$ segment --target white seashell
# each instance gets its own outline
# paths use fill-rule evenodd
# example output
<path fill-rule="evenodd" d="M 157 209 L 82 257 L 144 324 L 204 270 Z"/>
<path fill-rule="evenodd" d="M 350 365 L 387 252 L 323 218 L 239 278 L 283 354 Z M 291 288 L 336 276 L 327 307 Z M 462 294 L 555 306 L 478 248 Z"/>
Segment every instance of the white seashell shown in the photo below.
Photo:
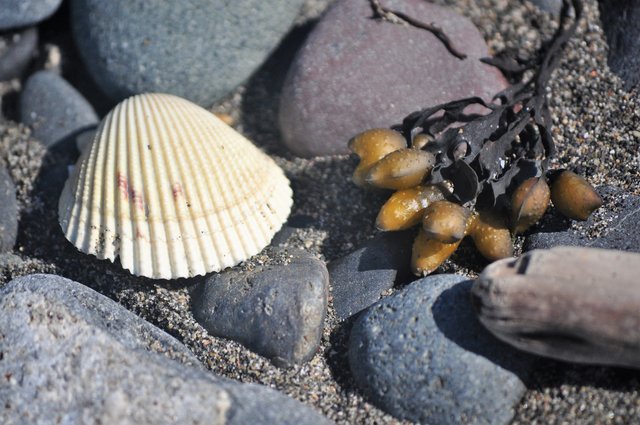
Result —
<path fill-rule="evenodd" d="M 103 120 L 89 149 L 85 150 L 63 190 L 59 203 L 59 221 L 67 239 L 83 252 L 114 261 L 119 255 L 122 266 L 133 274 L 154 278 L 170 279 L 200 275 L 232 266 L 254 255 L 264 248 L 286 220 L 292 205 L 292 191 L 283 172 L 272 159 L 211 113 L 186 100 L 167 94 L 142 94 L 122 101 Z"/>

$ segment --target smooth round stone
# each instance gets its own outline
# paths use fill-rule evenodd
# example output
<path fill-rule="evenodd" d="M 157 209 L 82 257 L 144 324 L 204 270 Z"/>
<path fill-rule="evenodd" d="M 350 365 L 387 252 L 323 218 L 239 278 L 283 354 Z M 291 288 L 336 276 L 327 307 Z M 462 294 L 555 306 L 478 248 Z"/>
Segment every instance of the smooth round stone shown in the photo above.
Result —
<path fill-rule="evenodd" d="M 77 138 L 96 127 L 99 121 L 97 114 L 89 103 L 80 93 L 58 74 L 50 71 L 40 71 L 29 77 L 21 94 L 20 102 L 21 106 L 21 121 L 32 129 L 32 135 L 46 146 L 50 147 L 61 144 L 75 149 Z"/>
<path fill-rule="evenodd" d="M 18 225 L 18 212 L 16 196 L 16 190 L 13 181 L 5 168 L 0 165 L 0 253 L 11 251 L 16 242 Z"/>
<path fill-rule="evenodd" d="M 0 30 L 4 30 L 14 28 L 30 25 L 41 21 L 49 17 L 55 12 L 62 2 L 62 0 L 0 0 Z"/>
<path fill-rule="evenodd" d="M 40 274 L 24 276 L 13 280 L 0 290 L 0 352 L 2 356 L 0 368 L 4 382 L 0 387 L 0 398 L 3 402 L 0 417 L 1 424 L 74 424 L 87 423 L 152 425 L 165 424 L 246 424 L 327 425 L 331 422 L 303 404 L 269 388 L 253 384 L 244 384 L 218 377 L 205 370 L 192 353 L 179 341 L 128 311 L 117 303 L 79 283 L 57 276 Z"/>
<path fill-rule="evenodd" d="M 640 196 L 630 194 L 612 186 L 604 186 L 596 189 L 603 199 L 603 206 L 591 215 L 582 227 L 589 229 L 597 228 L 598 237 L 592 238 L 585 232 L 566 228 L 567 224 L 563 217 L 555 216 L 541 226 L 538 232 L 527 236 L 524 246 L 524 250 L 545 249 L 560 246 L 580 246 L 640 252 L 640 229 L 637 224 L 640 220 Z M 565 229 L 559 229 L 563 221 L 565 225 Z"/>
<path fill-rule="evenodd" d="M 624 80 L 624 88 L 629 91 L 640 83 L 640 3 L 635 0 L 600 0 L 599 5 L 601 24 L 609 47 L 608 62 L 610 69 Z"/>
<path fill-rule="evenodd" d="M 5 81 L 14 78 L 19 77 L 26 68 L 33 56 L 38 42 L 38 31 L 36 27 L 32 27 L 19 31 L 7 33 L 0 36 L 0 81 Z"/>
<path fill-rule="evenodd" d="M 302 251 L 292 251 L 289 263 L 255 267 L 251 270 L 245 271 L 235 268 L 212 274 L 193 291 L 192 298 L 194 316 L 211 335 L 231 339 L 239 342 L 251 350 L 269 359 L 279 367 L 287 367 L 308 361 L 316 352 L 319 345 L 327 309 L 329 287 L 328 274 L 324 263 Z"/>
<path fill-rule="evenodd" d="M 471 281 L 456 275 L 434 275 L 416 281 L 401 291 L 373 305 L 358 318 L 353 326 L 349 347 L 349 363 L 356 383 L 370 400 L 380 408 L 399 418 L 432 425 L 461 423 L 470 424 L 507 424 L 514 415 L 514 408 L 526 389 L 520 377 L 528 374 L 531 360 L 529 356 L 513 349 L 498 340 L 482 327 L 475 315 L 470 300 Z"/>
<path fill-rule="evenodd" d="M 332 261 L 328 266 L 334 308 L 338 317 L 342 319 L 348 318 L 368 307 L 380 299 L 381 294 L 395 285 L 406 281 L 411 275 L 410 264 L 412 244 L 415 236 L 415 230 L 382 233 L 353 252 L 341 258 Z"/>
<path fill-rule="evenodd" d="M 369 128 L 386 127 L 399 123 L 409 113 L 444 102 L 472 96 L 480 96 L 487 100 L 506 87 L 506 82 L 498 70 L 480 62 L 479 58 L 488 56 L 487 47 L 480 33 L 469 20 L 445 8 L 420 0 L 391 0 L 384 2 L 385 6 L 405 13 L 417 19 L 440 26 L 458 49 L 468 55 L 467 59 L 461 60 L 453 56 L 433 34 L 424 30 L 373 19 L 369 0 L 338 0 L 328 11 L 310 35 L 291 66 L 282 91 L 279 115 L 280 126 L 286 146 L 295 154 L 306 157 L 347 153 L 347 142 L 354 135 Z"/>
<path fill-rule="evenodd" d="M 288 30 L 297 15 L 303 0 L 273 0 L 268 2 L 256 0 L 204 0 L 182 1 L 112 0 L 72 0 L 72 26 L 77 47 L 88 69 L 104 92 L 115 100 L 120 100 L 133 94 L 145 92 L 163 92 L 177 95 L 208 107 L 244 81 L 257 69 Z"/>

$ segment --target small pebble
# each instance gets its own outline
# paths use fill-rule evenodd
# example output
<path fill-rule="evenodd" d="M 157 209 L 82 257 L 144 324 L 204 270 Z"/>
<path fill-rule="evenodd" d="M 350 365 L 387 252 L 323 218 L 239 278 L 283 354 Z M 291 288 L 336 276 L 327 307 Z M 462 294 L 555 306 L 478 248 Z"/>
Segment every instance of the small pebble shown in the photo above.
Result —
<path fill-rule="evenodd" d="M 371 306 L 355 321 L 349 344 L 349 363 L 356 383 L 369 399 L 380 408 L 401 419 L 430 424 L 507 424 L 514 415 L 514 409 L 526 389 L 521 376 L 527 376 L 530 366 L 530 357 L 511 348 L 499 341 L 483 328 L 475 316 L 470 300 L 471 281 L 456 275 L 434 275 L 414 282 L 403 290 Z"/>
<path fill-rule="evenodd" d="M 15 279 L 0 290 L 0 352 L 2 356 L 0 371 L 4 383 L 0 388 L 0 400 L 4 401 L 0 414 L 0 424 L 48 423 L 161 424 L 212 423 L 241 424 L 330 424 L 328 420 L 300 403 L 273 390 L 259 385 L 239 383 L 217 377 L 205 371 L 191 352 L 177 340 L 131 313 L 115 302 L 80 284 L 55 275 L 29 275 Z"/>
<path fill-rule="evenodd" d="M 18 211 L 16 195 L 16 189 L 11 177 L 8 173 L 5 168 L 0 165 L 0 253 L 8 252 L 12 250 L 16 242 L 18 226 Z"/>
<path fill-rule="evenodd" d="M 544 11 L 552 14 L 555 16 L 559 16 L 561 11 L 563 0 L 528 0 L 532 3 Z"/>
<path fill-rule="evenodd" d="M 26 26 L 37 23 L 51 16 L 58 8 L 63 0 L 0 0 L 0 30 L 3 30 Z"/>
<path fill-rule="evenodd" d="M 537 250 L 526 253 L 518 259 L 506 259 L 492 264 L 484 270 L 474 285 L 472 292 L 480 322 L 499 338 L 520 349 L 541 355 L 572 362 L 624 366 L 640 369 L 640 254 L 620 251 L 578 247 L 558 247 L 550 250 Z"/>
<path fill-rule="evenodd" d="M 337 316 L 341 319 L 345 319 L 354 315 L 379 300 L 382 293 L 397 284 L 406 282 L 412 274 L 410 270 L 411 248 L 415 234 L 415 229 L 407 231 L 382 233 L 353 252 L 328 264 L 333 303 Z"/>
<path fill-rule="evenodd" d="M 34 55 L 38 40 L 38 31 L 36 27 L 33 27 L 3 34 L 0 34 L 0 81 L 6 81 L 20 76 L 29 64 Z"/>
<path fill-rule="evenodd" d="M 72 0 L 71 5 L 71 18 L 75 41 L 82 59 L 102 90 L 116 102 L 131 95 L 146 92 L 160 92 L 178 95 L 204 106 L 210 106 L 248 78 L 262 63 L 292 25 L 303 0 L 274 0 L 267 2 L 256 0 L 229 1 L 223 0 L 161 1 L 150 2 L 145 0 L 110 1 L 98 0 Z"/>
<path fill-rule="evenodd" d="M 239 342 L 251 350 L 269 359 L 279 367 L 288 367 L 308 361 L 316 353 L 322 333 L 327 309 L 329 281 L 325 264 L 303 251 L 291 251 L 287 264 L 278 264 L 258 266 L 250 270 L 243 270 L 239 267 L 212 274 L 195 289 L 192 297 L 194 316 L 207 330 L 211 335 L 231 339 Z"/>
<path fill-rule="evenodd" d="M 95 111 L 85 98 L 73 87 L 56 73 L 49 71 L 40 71 L 29 77 L 21 94 L 21 121 L 32 129 L 32 135 L 46 146 L 50 148 L 57 144 L 60 149 L 76 149 L 77 138 L 96 127 L 99 121 Z"/>
<path fill-rule="evenodd" d="M 472 96 L 480 96 L 488 100 L 507 86 L 499 71 L 480 62 L 479 58 L 489 56 L 486 44 L 476 27 L 467 19 L 446 8 L 419 0 L 390 0 L 383 3 L 386 7 L 401 11 L 424 22 L 437 24 L 447 35 L 455 46 L 469 57 L 463 60 L 454 57 L 433 34 L 418 28 L 372 19 L 372 10 L 369 0 L 338 0 L 327 12 L 308 37 L 289 70 L 282 92 L 279 115 L 280 126 L 286 146 L 295 154 L 304 157 L 348 153 L 347 141 L 359 132 L 372 128 L 384 128 L 399 123 L 409 113 L 444 102 Z"/>

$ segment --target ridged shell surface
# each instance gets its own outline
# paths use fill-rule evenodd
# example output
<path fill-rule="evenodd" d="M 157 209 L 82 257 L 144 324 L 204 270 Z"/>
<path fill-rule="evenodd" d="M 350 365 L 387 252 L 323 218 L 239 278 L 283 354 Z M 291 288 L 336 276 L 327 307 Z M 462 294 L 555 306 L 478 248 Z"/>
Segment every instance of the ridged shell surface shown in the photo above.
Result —
<path fill-rule="evenodd" d="M 186 100 L 167 94 L 142 94 L 128 99 L 117 105 L 103 120 L 89 149 L 85 150 L 63 190 L 59 203 L 59 221 L 67 239 L 83 252 L 114 261 L 119 256 L 123 267 L 135 275 L 166 279 L 195 276 L 232 266 L 252 256 L 264 248 L 286 220 L 292 206 L 292 193 L 287 178 L 275 162 L 245 138 L 209 112 Z"/>

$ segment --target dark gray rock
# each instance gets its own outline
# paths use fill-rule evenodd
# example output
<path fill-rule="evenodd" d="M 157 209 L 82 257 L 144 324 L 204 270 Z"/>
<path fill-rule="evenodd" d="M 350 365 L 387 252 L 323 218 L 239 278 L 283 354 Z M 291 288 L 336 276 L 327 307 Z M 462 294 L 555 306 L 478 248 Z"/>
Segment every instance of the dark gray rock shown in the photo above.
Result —
<path fill-rule="evenodd" d="M 35 182 L 35 188 L 48 203 L 48 205 L 57 206 L 59 198 L 67 179 L 69 176 L 69 168 L 67 164 L 63 162 L 58 163 L 48 164 L 46 167 L 42 167 Z"/>
<path fill-rule="evenodd" d="M 327 308 L 329 283 L 327 270 L 323 263 L 303 251 L 293 251 L 290 263 L 259 267 L 245 271 L 236 268 L 213 274 L 194 290 L 192 297 L 194 316 L 212 335 L 231 339 L 237 341 L 281 367 L 286 367 L 309 360 L 315 353 L 319 345 Z"/>
<path fill-rule="evenodd" d="M 600 0 L 599 4 L 601 24 L 609 47 L 608 62 L 610 69 L 624 80 L 625 89 L 630 90 L 640 84 L 640 2 L 633 0 Z"/>
<path fill-rule="evenodd" d="M 479 319 L 494 335 L 517 348 L 540 355 L 572 362 L 640 368 L 640 253 L 579 247 L 557 247 L 549 250 L 536 250 L 526 253 L 517 259 L 504 259 L 487 266 L 473 286 L 472 292 Z"/>
<path fill-rule="evenodd" d="M 429 424 L 507 424 L 513 415 L 515 407 L 526 389 L 521 377 L 528 374 L 531 358 L 496 339 L 478 322 L 470 301 L 470 290 L 472 283 L 457 275 L 434 275 L 414 282 L 403 290 L 375 304 L 363 313 L 354 324 L 349 345 L 349 363 L 356 382 L 373 403 L 396 417 Z"/>
<path fill-rule="evenodd" d="M 62 0 L 0 0 L 0 30 L 4 30 L 14 28 L 27 26 L 41 21 L 52 15 L 62 3 Z"/>
<path fill-rule="evenodd" d="M 38 29 L 34 27 L 18 31 L 0 35 L 0 81 L 3 81 L 18 77 L 22 74 L 33 57 L 38 41 Z"/>
<path fill-rule="evenodd" d="M 373 127 L 386 127 L 398 123 L 411 112 L 443 102 L 473 96 L 480 96 L 488 100 L 505 87 L 506 81 L 496 69 L 480 62 L 479 58 L 488 56 L 487 48 L 480 33 L 469 20 L 445 8 L 420 0 L 388 0 L 384 5 L 426 22 L 433 22 L 442 28 L 456 46 L 468 56 L 464 61 L 454 57 L 434 35 L 424 30 L 373 19 L 369 0 L 338 0 L 327 12 L 311 33 L 292 64 L 283 87 L 279 115 L 280 126 L 286 146 L 295 154 L 306 157 L 342 153 L 347 153 L 347 141 L 357 133 Z"/>
<path fill-rule="evenodd" d="M 16 196 L 16 190 L 13 181 L 5 168 L 0 165 L 0 253 L 11 251 L 16 241 L 18 225 L 18 210 Z"/>
<path fill-rule="evenodd" d="M 380 299 L 381 294 L 396 284 L 403 283 L 411 277 L 410 264 L 412 244 L 415 234 L 415 230 L 382 233 L 353 252 L 339 259 L 332 261 L 328 266 L 334 307 L 337 315 L 341 319 L 345 319 L 368 307 Z"/>
<path fill-rule="evenodd" d="M 638 224 L 640 220 L 640 197 L 630 194 L 611 186 L 604 186 L 596 189 L 603 199 L 603 205 L 591 215 L 581 228 L 588 229 L 595 229 L 598 237 L 589 237 L 586 231 L 581 231 L 568 228 L 569 224 L 565 219 L 557 215 L 547 219 L 537 232 L 528 236 L 525 241 L 524 250 L 545 249 L 557 246 L 581 246 L 629 251 L 640 252 L 640 228 Z"/>
<path fill-rule="evenodd" d="M 60 76 L 50 71 L 40 71 L 29 77 L 21 94 L 21 121 L 32 129 L 32 135 L 46 146 L 51 147 L 55 145 L 63 149 L 75 149 L 76 143 L 76 138 L 96 127 L 99 121 L 98 117 L 92 107 L 85 98 Z"/>
<path fill-rule="evenodd" d="M 287 31 L 297 15 L 303 0 L 275 0 L 267 2 L 256 0 L 216 1 L 206 0 L 184 1 L 112 0 L 72 0 L 72 23 L 76 44 L 87 67 L 105 93 L 116 101 L 140 92 L 166 92 L 186 98 L 205 106 L 211 105 L 249 77 L 265 59 Z"/>
<path fill-rule="evenodd" d="M 0 335 L 0 351 L 3 355 L 0 369 L 5 385 L 0 386 L 0 400 L 4 401 L 0 414 L 0 423 L 91 423 L 154 424 L 185 423 L 272 424 L 329 424 L 327 420 L 299 403 L 270 389 L 256 385 L 246 385 L 218 378 L 199 367 L 191 367 L 179 362 L 197 366 L 197 360 L 185 347 L 173 338 L 129 312 L 118 304 L 78 283 L 54 275 L 30 275 L 13 280 L 0 291 Z"/>

